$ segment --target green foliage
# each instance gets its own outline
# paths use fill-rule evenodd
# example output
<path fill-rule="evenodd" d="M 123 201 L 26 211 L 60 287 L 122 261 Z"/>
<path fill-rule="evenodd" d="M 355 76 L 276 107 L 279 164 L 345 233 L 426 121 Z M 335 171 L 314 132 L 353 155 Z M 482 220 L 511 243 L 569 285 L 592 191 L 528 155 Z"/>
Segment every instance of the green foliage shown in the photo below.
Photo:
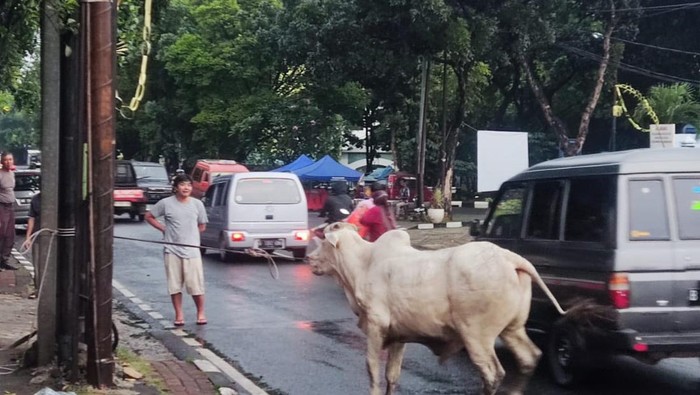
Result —
<path fill-rule="evenodd" d="M 651 107 L 659 118 L 660 123 L 665 124 L 681 124 L 690 123 L 696 125 L 700 125 L 700 103 L 697 98 L 697 93 L 688 83 L 679 83 L 670 85 L 657 85 L 650 88 L 647 98 Z M 636 106 L 634 113 L 634 118 L 640 121 L 645 125 L 652 123 L 646 112 L 641 106 Z"/>

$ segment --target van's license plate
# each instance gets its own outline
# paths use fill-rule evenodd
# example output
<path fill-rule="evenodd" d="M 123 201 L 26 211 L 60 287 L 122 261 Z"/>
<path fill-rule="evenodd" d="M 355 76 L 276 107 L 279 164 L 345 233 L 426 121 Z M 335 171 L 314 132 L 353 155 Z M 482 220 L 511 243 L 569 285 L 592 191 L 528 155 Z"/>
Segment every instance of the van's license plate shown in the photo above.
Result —
<path fill-rule="evenodd" d="M 261 239 L 259 245 L 260 248 L 269 249 L 273 249 L 271 248 L 277 249 L 284 248 L 284 240 L 282 239 Z"/>
<path fill-rule="evenodd" d="M 700 301 L 700 291 L 697 289 L 689 289 L 688 296 L 688 298 L 689 302 L 694 303 L 696 303 Z"/>

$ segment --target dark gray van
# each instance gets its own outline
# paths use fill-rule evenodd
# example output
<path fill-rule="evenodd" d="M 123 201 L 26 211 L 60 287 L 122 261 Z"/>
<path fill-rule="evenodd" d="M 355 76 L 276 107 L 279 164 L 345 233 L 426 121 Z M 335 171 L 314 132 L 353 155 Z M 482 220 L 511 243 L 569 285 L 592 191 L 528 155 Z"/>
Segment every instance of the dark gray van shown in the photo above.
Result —
<path fill-rule="evenodd" d="M 533 288 L 532 309 L 527 327 L 531 333 L 547 335 L 547 360 L 555 381 L 562 385 L 571 385 L 586 374 L 589 367 L 610 354 L 625 354 L 650 363 L 669 357 L 700 357 L 700 150 L 688 148 L 671 149 L 643 149 L 557 159 L 536 165 L 513 177 L 502 185 L 483 223 L 471 228 L 476 239 L 490 241 L 518 253 L 531 261 L 561 304 L 571 306 L 586 299 L 605 316 L 589 328 L 583 328 L 559 316 L 545 296 Z"/>

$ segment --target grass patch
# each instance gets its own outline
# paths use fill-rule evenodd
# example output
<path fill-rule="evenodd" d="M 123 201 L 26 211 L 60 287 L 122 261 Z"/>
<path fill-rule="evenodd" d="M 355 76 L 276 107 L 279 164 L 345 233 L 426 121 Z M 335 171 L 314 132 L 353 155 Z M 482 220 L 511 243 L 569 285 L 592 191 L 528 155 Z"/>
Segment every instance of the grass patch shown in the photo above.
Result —
<path fill-rule="evenodd" d="M 117 347 L 115 354 L 118 361 L 123 364 L 127 364 L 134 369 L 144 375 L 143 381 L 152 386 L 156 387 L 160 392 L 164 392 L 166 389 L 165 384 L 159 374 L 155 373 L 153 368 L 150 363 L 131 351 L 125 348 Z"/>

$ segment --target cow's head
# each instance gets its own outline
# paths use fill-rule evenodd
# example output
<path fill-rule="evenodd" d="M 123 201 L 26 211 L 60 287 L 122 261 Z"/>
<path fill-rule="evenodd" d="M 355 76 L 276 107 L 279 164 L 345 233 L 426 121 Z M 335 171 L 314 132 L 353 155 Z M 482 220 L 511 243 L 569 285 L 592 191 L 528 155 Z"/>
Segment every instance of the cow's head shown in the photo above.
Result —
<path fill-rule="evenodd" d="M 335 273 L 335 268 L 338 263 L 339 256 L 338 249 L 340 241 L 340 233 L 337 231 L 351 227 L 355 229 L 353 225 L 340 222 L 336 222 L 327 226 L 324 230 L 324 238 L 320 240 L 317 247 L 312 252 L 307 255 L 307 260 L 311 267 L 312 272 L 317 275 L 329 275 Z"/>

